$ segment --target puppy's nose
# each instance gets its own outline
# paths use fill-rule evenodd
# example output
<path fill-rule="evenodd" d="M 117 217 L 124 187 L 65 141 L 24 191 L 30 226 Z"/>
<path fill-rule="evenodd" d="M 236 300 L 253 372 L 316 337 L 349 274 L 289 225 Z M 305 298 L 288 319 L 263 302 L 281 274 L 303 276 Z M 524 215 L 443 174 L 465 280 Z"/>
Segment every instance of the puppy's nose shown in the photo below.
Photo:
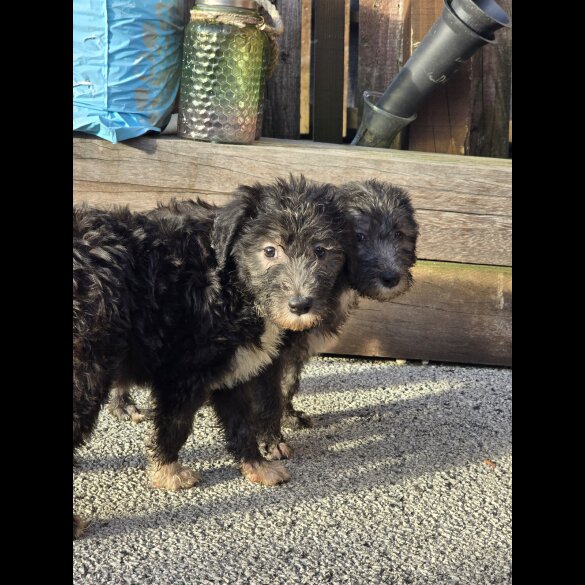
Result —
<path fill-rule="evenodd" d="M 295 314 L 300 315 L 307 313 L 310 309 L 314 300 L 311 297 L 295 296 L 289 299 L 288 304 L 291 312 Z"/>
<path fill-rule="evenodd" d="M 400 281 L 400 277 L 398 274 L 389 272 L 382 275 L 381 279 L 385 287 L 390 288 L 392 288 L 396 286 Z"/>

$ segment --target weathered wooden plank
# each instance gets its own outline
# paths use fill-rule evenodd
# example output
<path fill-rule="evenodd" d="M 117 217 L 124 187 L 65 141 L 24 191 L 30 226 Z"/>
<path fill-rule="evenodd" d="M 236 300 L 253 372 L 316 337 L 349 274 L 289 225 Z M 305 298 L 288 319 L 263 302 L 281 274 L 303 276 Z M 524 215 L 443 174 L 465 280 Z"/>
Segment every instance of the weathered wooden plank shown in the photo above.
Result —
<path fill-rule="evenodd" d="M 360 0 L 359 9 L 359 42 L 357 100 L 358 116 L 360 121 L 363 114 L 363 92 L 367 90 L 383 92 L 398 73 L 405 59 L 404 52 L 405 17 L 409 16 L 409 2 L 404 2 L 392 0 Z M 399 148 L 403 145 L 405 130 L 395 138 L 392 147 Z"/>
<path fill-rule="evenodd" d="M 349 53 L 350 31 L 350 0 L 344 0 L 345 4 L 344 19 L 344 42 L 343 65 L 344 78 L 343 85 L 343 95 L 342 99 L 343 105 L 342 111 L 343 115 L 342 130 L 342 136 L 344 139 L 347 135 L 347 127 L 348 117 L 347 112 L 349 81 Z"/>
<path fill-rule="evenodd" d="M 403 62 L 404 53 L 403 40 L 404 18 L 408 11 L 408 3 L 394 0 L 359 0 L 359 26 L 357 104 L 360 118 L 363 110 L 363 92 L 367 90 L 383 92 L 392 80 L 398 73 Z"/>
<path fill-rule="evenodd" d="M 417 119 L 409 127 L 409 149 L 416 151 L 435 152 L 455 154 L 464 154 L 470 123 L 470 93 L 471 63 L 467 61 L 462 63 L 457 72 L 451 75 L 448 82 L 434 91 L 419 110 Z M 444 4 L 443 0 L 411 0 L 411 51 L 413 52 L 443 10 Z"/>
<path fill-rule="evenodd" d="M 338 184 L 349 180 L 382 179 L 405 187 L 411 194 L 421 228 L 419 257 L 423 259 L 484 264 L 511 265 L 511 160 L 456 156 L 319 144 L 308 141 L 287 141 L 264 139 L 251 146 L 214 144 L 178 139 L 173 137 L 141 138 L 114 145 L 98 138 L 74 138 L 74 196 L 76 200 L 88 200 L 95 204 L 132 203 L 138 209 L 145 209 L 171 197 L 190 197 L 201 195 L 223 203 L 230 191 L 239 184 L 269 180 L 292 173 L 303 173 L 310 179 Z"/>
<path fill-rule="evenodd" d="M 267 83 L 262 132 L 262 136 L 284 138 L 298 138 L 300 134 L 300 94 L 301 58 L 300 54 L 301 40 L 301 0 L 275 0 L 275 4 L 285 24 L 284 33 L 279 39 L 280 53 L 279 63 L 274 73 Z"/>
<path fill-rule="evenodd" d="M 359 0 L 350 0 L 349 24 L 349 36 L 347 49 L 349 54 L 348 61 L 348 75 L 346 109 L 347 131 L 346 137 L 350 142 L 355 135 L 358 125 L 358 116 L 357 103 L 362 99 L 358 94 L 359 51 Z"/>
<path fill-rule="evenodd" d="M 345 106 L 343 100 L 344 68 L 344 34 L 345 4 L 344 0 L 320 0 L 313 5 L 314 22 L 313 39 L 313 129 L 313 140 L 331 143 L 340 143 L 342 139 L 343 119 Z"/>
<path fill-rule="evenodd" d="M 310 133 L 311 89 L 311 29 L 312 7 L 312 0 L 302 0 L 301 5 L 302 12 L 301 17 L 301 78 L 300 101 L 300 135 L 306 135 Z"/>
<path fill-rule="evenodd" d="M 216 205 L 223 205 L 233 199 L 233 195 L 229 192 L 223 193 L 211 192 L 207 190 L 199 190 L 195 188 L 185 189 L 175 187 L 171 190 L 140 185 L 86 181 L 73 181 L 74 203 L 83 201 L 98 207 L 127 206 L 134 211 L 146 211 L 156 207 L 158 202 L 167 203 L 171 198 L 184 199 L 194 199 L 198 197 Z"/>
<path fill-rule="evenodd" d="M 389 303 L 361 300 L 359 307 L 348 321 L 339 340 L 326 351 L 330 353 L 498 365 L 511 365 L 512 272 L 510 268 L 419 262 L 414 270 L 415 285 L 408 293 Z"/>
<path fill-rule="evenodd" d="M 512 60 L 512 28 L 498 30 L 496 34 L 497 42 L 493 45 L 487 45 L 474 55 L 471 61 L 470 116 L 470 127 L 466 145 L 466 154 L 504 158 L 508 156 L 511 130 L 510 118 L 511 114 Z M 512 0 L 498 0 L 502 9 L 512 16 Z"/>

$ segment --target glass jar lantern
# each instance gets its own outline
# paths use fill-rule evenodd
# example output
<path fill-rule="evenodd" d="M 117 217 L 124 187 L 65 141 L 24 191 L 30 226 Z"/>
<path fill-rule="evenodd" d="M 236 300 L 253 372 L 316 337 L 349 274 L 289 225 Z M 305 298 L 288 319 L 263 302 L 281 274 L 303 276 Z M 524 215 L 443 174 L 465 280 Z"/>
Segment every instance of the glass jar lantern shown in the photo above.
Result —
<path fill-rule="evenodd" d="M 266 69 L 270 56 L 270 42 L 264 30 L 264 19 L 259 15 L 255 0 L 197 0 L 185 33 L 178 122 L 178 135 L 183 138 L 213 142 L 246 144 L 254 141 L 263 104 Z"/>

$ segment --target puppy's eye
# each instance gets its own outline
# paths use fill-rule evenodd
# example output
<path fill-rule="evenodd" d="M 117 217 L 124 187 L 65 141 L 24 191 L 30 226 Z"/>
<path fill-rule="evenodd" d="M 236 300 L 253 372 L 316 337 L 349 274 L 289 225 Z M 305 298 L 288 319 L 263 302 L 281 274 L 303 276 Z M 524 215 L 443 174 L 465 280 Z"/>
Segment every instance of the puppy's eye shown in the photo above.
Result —
<path fill-rule="evenodd" d="M 404 234 L 400 231 L 396 231 L 394 234 L 394 235 L 397 240 L 401 240 L 404 236 Z"/>
<path fill-rule="evenodd" d="M 314 250 L 315 254 L 318 258 L 322 258 L 326 253 L 326 249 L 321 246 L 316 246 Z"/>
<path fill-rule="evenodd" d="M 356 238 L 358 242 L 364 241 L 366 237 L 365 234 L 361 233 L 356 233 Z"/>
<path fill-rule="evenodd" d="M 276 257 L 276 248 L 271 246 L 268 246 L 264 248 L 264 252 L 265 256 L 269 258 L 273 258 Z"/>

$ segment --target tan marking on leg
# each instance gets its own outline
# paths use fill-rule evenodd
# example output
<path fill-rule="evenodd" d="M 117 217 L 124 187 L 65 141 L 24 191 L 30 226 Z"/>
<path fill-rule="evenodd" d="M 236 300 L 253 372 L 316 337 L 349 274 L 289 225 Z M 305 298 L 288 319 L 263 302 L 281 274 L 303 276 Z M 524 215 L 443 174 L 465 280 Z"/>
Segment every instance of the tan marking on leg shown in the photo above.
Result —
<path fill-rule="evenodd" d="M 87 528 L 91 522 L 82 520 L 80 517 L 74 514 L 73 517 L 73 538 L 77 539 L 81 537 L 84 533 Z"/>
<path fill-rule="evenodd" d="M 132 412 L 130 416 L 132 421 L 132 422 L 137 423 L 144 421 L 146 417 L 144 413 L 141 412 L 137 409 L 136 411 Z"/>
<path fill-rule="evenodd" d="M 172 491 L 189 488 L 200 482 L 200 478 L 198 474 L 192 470 L 176 462 L 150 468 L 150 478 L 152 487 L 159 489 L 164 489 Z"/>
<path fill-rule="evenodd" d="M 273 486 L 288 481 L 291 477 L 289 473 L 282 462 L 278 461 L 253 462 L 255 463 L 245 462 L 241 464 L 241 471 L 248 481 L 267 486 Z"/>
<path fill-rule="evenodd" d="M 273 460 L 290 459 L 293 453 L 293 449 L 285 442 L 280 442 L 269 446 L 266 455 L 266 459 L 273 461 Z"/>

